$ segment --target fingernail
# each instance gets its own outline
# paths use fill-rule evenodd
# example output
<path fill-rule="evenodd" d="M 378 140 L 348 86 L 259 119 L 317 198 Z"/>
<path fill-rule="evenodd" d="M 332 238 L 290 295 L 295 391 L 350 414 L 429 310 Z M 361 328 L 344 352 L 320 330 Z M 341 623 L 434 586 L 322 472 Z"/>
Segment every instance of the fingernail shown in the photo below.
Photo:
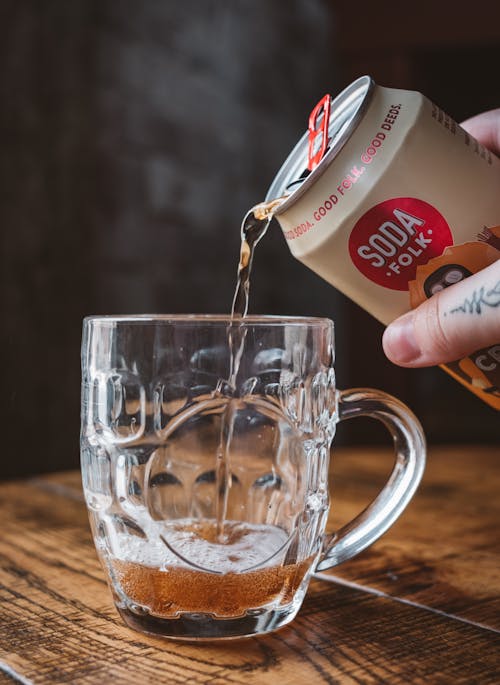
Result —
<path fill-rule="evenodd" d="M 409 363 L 418 359 L 421 355 L 421 351 L 416 340 L 414 326 L 414 317 L 412 311 L 391 323 L 384 333 L 383 338 L 383 345 L 385 353 L 390 360 L 396 363 Z"/>

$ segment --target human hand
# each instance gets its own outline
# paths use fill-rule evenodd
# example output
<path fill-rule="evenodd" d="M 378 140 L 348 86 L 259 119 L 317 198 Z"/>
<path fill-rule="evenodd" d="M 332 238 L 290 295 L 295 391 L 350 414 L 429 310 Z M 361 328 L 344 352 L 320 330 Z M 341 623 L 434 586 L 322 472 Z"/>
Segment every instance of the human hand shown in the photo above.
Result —
<path fill-rule="evenodd" d="M 382 342 L 385 353 L 391 361 L 401 366 L 410 367 L 430 366 L 450 362 L 462 358 L 479 349 L 500 343 L 500 259 L 491 265 L 466 279 L 440 291 L 418 307 L 392 322 L 384 333 Z M 500 154 L 500 108 L 475 116 L 461 125 L 474 137 L 496 154 Z"/>

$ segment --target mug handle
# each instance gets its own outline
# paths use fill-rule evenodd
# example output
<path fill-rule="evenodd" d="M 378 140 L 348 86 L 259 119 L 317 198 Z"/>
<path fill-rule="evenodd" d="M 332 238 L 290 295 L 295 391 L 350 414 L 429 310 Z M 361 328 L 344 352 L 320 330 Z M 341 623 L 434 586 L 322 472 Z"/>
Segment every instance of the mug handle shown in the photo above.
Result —
<path fill-rule="evenodd" d="M 368 507 L 351 521 L 338 530 L 330 539 L 316 567 L 316 572 L 330 568 L 343 562 L 357 554 L 377 540 L 398 518 L 411 499 L 422 477 L 425 465 L 426 445 L 423 429 L 414 414 L 399 400 L 381 391 L 370 389 L 358 389 L 338 391 L 338 420 L 350 419 L 360 416 L 368 416 L 378 419 L 386 426 L 393 438 L 395 450 L 395 462 L 391 475 L 381 491 Z"/>

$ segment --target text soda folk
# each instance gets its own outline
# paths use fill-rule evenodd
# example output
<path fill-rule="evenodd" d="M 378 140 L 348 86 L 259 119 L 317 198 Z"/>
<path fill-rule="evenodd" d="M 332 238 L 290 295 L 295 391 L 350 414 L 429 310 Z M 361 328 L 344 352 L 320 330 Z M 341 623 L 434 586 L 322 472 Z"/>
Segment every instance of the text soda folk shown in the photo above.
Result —
<path fill-rule="evenodd" d="M 420 93 L 377 86 L 368 75 L 356 80 L 334 99 L 326 95 L 311 113 L 309 132 L 302 137 L 277 174 L 267 194 L 267 201 L 287 195 L 274 214 L 280 225 L 293 255 L 386 325 L 438 291 L 466 277 L 500 258 L 500 161 L 441 110 Z M 500 410 L 500 340 L 499 343 L 446 366 L 446 370 L 490 405 Z"/>

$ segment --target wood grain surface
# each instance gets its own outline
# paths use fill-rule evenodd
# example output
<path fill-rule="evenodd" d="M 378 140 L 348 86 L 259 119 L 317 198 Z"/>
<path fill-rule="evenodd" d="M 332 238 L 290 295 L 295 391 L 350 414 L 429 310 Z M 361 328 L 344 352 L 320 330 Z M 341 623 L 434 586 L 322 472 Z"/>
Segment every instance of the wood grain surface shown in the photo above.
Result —
<path fill-rule="evenodd" d="M 422 484 L 417 494 L 403 515 L 383 538 L 359 556 L 330 571 L 328 575 L 340 578 L 474 622 L 500 631 L 500 447 L 469 446 L 461 448 L 441 447 L 430 451 Z M 330 519 L 332 529 L 349 520 L 375 495 L 391 469 L 391 457 L 387 450 L 343 450 L 332 454 L 333 495 Z"/>
<path fill-rule="evenodd" d="M 74 472 L 0 484 L 0 683 L 80 683 L 84 684 L 203 683 L 218 685 L 225 683 L 288 683 L 369 684 L 373 683 L 495 685 L 500 682 L 499 567 L 499 504 L 500 456 L 498 448 L 431 448 L 428 468 L 421 488 L 400 521 L 372 549 L 311 583 L 309 593 L 295 622 L 272 635 L 231 642 L 195 644 L 172 642 L 134 632 L 124 625 L 115 610 L 91 540 L 78 474 Z M 367 504 L 390 469 L 390 458 L 379 450 L 360 449 L 335 451 L 333 462 L 333 490 L 332 525 L 344 522 Z"/>

